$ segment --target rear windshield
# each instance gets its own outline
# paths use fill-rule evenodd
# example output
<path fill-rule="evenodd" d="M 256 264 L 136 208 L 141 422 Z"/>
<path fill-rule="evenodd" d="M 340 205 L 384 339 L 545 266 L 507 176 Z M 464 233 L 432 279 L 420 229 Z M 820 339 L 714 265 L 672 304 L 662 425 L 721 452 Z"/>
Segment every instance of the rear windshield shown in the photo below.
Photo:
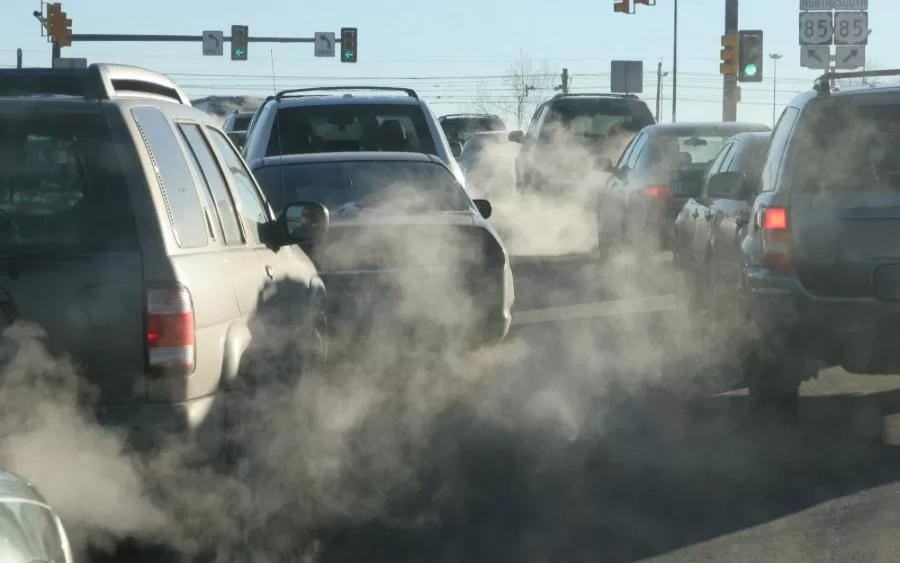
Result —
<path fill-rule="evenodd" d="M 246 115 L 244 116 L 234 116 L 232 120 L 231 130 L 236 131 L 245 131 L 248 127 L 252 118 L 252 115 Z"/>
<path fill-rule="evenodd" d="M 607 99 L 592 99 L 564 100 L 553 103 L 545 126 L 547 134 L 555 127 L 560 127 L 574 134 L 593 138 L 611 136 L 629 131 L 635 132 L 655 122 L 645 103 L 638 100 L 626 98 L 609 98 Z"/>
<path fill-rule="evenodd" d="M 865 192 L 892 191 L 900 189 L 900 104 L 885 105 L 853 106 L 836 103 L 811 108 L 801 120 L 798 131 L 796 149 L 799 155 L 791 161 L 798 163 L 793 171 L 793 189 L 802 192 Z"/>
<path fill-rule="evenodd" d="M 715 159 L 723 145 L 735 133 L 716 134 L 712 135 L 702 132 L 686 132 L 679 134 L 661 134 L 656 136 L 653 141 L 650 155 L 655 165 L 666 168 L 703 169 Z"/>
<path fill-rule="evenodd" d="M 342 162 L 323 162 L 264 167 L 253 171 L 276 214 L 288 203 L 294 201 L 315 201 L 323 204 L 332 212 L 340 215 L 346 212 L 350 214 L 367 209 L 433 212 L 438 211 L 466 211 L 471 207 L 467 197 L 451 173 L 438 164 L 423 162 L 407 162 L 346 161 Z"/>
<path fill-rule="evenodd" d="M 391 104 L 355 104 L 318 105 L 295 107 L 283 107 L 278 110 L 276 127 L 272 128 L 272 134 L 267 149 L 267 155 L 298 154 L 328 152 L 393 151 L 437 154 L 422 108 L 417 105 Z"/>
<path fill-rule="evenodd" d="M 448 140 L 457 142 L 464 143 L 476 133 L 496 131 L 502 131 L 506 129 L 506 125 L 499 117 L 493 116 L 485 116 L 483 117 L 455 117 L 446 119 L 442 123 L 442 128 Z"/>
<path fill-rule="evenodd" d="M 13 115 L 0 113 L 0 254 L 48 248 L 56 250 L 93 251 L 131 250 L 136 247 L 136 235 L 132 212 L 119 157 L 103 116 L 99 114 L 34 114 L 24 112 Z"/>

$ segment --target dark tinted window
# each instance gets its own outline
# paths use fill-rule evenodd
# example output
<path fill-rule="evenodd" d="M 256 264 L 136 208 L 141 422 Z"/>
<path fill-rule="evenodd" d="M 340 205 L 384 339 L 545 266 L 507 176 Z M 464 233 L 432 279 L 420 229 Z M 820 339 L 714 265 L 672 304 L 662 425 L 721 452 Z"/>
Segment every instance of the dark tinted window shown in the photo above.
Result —
<path fill-rule="evenodd" d="M 232 181 L 232 185 L 240 201 L 240 211 L 250 229 L 253 240 L 257 243 L 261 243 L 260 228 L 269 221 L 268 215 L 263 202 L 260 198 L 250 173 L 245 168 L 240 158 L 224 135 L 213 129 L 207 129 L 229 171 Z"/>
<path fill-rule="evenodd" d="M 450 172 L 438 164 L 422 162 L 339 161 L 264 167 L 256 170 L 255 174 L 271 204 L 278 211 L 288 202 L 306 200 L 320 202 L 338 216 L 345 213 L 352 214 L 374 208 L 384 212 L 451 211 L 465 211 L 471 207 L 468 199 Z"/>
<path fill-rule="evenodd" d="M 589 137 L 607 137 L 629 132 L 635 132 L 655 122 L 646 105 L 642 101 L 626 98 L 574 99 L 560 100 L 550 105 L 549 116 L 542 127 L 550 135 L 553 128 L 560 127 L 574 134 Z M 542 129 L 541 134 L 546 134 Z"/>
<path fill-rule="evenodd" d="M 21 502 L 0 502 L 0 561 L 15 561 L 17 556 L 23 561 L 46 561 L 52 563 L 65 563 L 65 557 L 62 546 L 62 541 L 53 515 L 45 508 L 36 504 Z"/>
<path fill-rule="evenodd" d="M 231 130 L 238 131 L 245 131 L 248 127 L 252 118 L 252 115 L 239 115 L 234 117 L 232 121 Z"/>
<path fill-rule="evenodd" d="M 209 146 L 203 136 L 199 125 L 182 123 L 179 126 L 193 154 L 205 180 L 221 224 L 225 242 L 228 245 L 243 243 L 236 211 L 232 198 L 221 171 Z"/>
<path fill-rule="evenodd" d="M 773 131 L 771 141 L 761 173 L 760 188 L 764 191 L 770 191 L 775 189 L 783 158 L 799 115 L 798 111 L 794 108 L 788 107 L 783 112 Z"/>
<path fill-rule="evenodd" d="M 278 110 L 276 122 L 267 149 L 267 155 L 296 154 L 376 150 L 426 153 L 435 154 L 436 150 L 422 108 L 417 105 L 389 104 L 354 104 L 315 105 L 298 107 L 283 107 Z"/>
<path fill-rule="evenodd" d="M 798 153 L 805 156 L 793 163 L 793 189 L 806 192 L 865 191 L 900 190 L 900 105 L 847 105 L 826 103 L 810 109 L 799 122 L 796 138 Z"/>
<path fill-rule="evenodd" d="M 98 114 L 37 114 L 22 112 L 0 114 L 0 252 L 37 247 L 83 251 L 131 250 L 138 247 L 133 214 L 120 158 L 103 116 Z"/>
<path fill-rule="evenodd" d="M 165 115 L 158 108 L 134 108 L 132 112 L 144 139 L 154 165 L 156 177 L 163 192 L 179 246 L 186 248 L 205 246 L 208 242 L 207 227 L 202 206 L 194 183 L 194 179 L 180 144 Z"/>
<path fill-rule="evenodd" d="M 465 142 L 471 138 L 475 133 L 495 131 L 502 131 L 506 129 L 505 123 L 499 117 L 493 116 L 469 116 L 464 117 L 452 117 L 445 119 L 442 123 L 442 128 L 449 141 Z"/>

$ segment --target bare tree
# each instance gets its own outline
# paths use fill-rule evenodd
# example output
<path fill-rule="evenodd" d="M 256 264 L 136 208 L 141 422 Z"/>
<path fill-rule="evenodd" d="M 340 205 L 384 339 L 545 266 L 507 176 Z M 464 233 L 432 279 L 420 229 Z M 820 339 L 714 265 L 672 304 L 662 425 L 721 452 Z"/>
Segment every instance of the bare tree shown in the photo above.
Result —
<path fill-rule="evenodd" d="M 539 103 L 548 98 L 552 94 L 557 77 L 544 62 L 539 68 L 525 51 L 521 51 L 518 59 L 512 63 L 502 78 L 502 86 L 479 84 L 472 106 L 478 111 L 490 113 L 500 113 L 514 121 L 517 128 L 521 128 Z"/>

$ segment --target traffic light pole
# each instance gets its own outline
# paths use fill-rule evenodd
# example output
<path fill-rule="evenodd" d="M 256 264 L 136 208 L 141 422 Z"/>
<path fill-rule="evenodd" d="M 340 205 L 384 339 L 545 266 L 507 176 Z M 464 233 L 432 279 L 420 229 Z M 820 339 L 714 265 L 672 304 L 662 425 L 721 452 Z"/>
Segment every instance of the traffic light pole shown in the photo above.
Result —
<path fill-rule="evenodd" d="M 736 77 L 726 76 L 723 76 L 723 91 L 722 120 L 725 122 L 735 122 L 737 119 L 737 98 L 735 94 L 737 89 L 738 82 Z M 737 33 L 739 25 L 738 10 L 739 0 L 725 0 L 725 34 Z"/>
<path fill-rule="evenodd" d="M 203 35 L 162 35 L 130 34 L 72 34 L 72 42 L 84 42 L 203 42 Z M 249 36 L 246 41 L 260 43 L 315 43 L 315 37 L 257 37 Z M 225 36 L 223 41 L 232 42 L 232 36 Z M 335 44 L 341 44 L 340 39 L 335 39 Z"/>

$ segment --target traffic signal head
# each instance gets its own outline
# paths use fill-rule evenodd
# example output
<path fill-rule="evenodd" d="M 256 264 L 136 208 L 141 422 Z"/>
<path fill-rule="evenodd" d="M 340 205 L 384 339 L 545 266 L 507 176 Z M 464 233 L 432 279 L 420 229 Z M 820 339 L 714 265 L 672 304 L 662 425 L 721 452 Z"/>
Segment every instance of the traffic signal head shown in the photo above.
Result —
<path fill-rule="evenodd" d="M 47 4 L 46 23 L 48 34 L 53 41 L 60 47 L 71 45 L 71 29 L 72 21 L 67 18 L 66 12 L 62 11 L 62 7 L 60 3 L 51 3 Z"/>
<path fill-rule="evenodd" d="M 358 37 L 357 28 L 341 28 L 341 62 L 346 63 L 357 63 L 357 39 Z"/>
<path fill-rule="evenodd" d="M 622 13 L 629 14 L 633 13 L 632 9 L 631 0 L 616 0 L 614 3 L 614 13 Z"/>
<path fill-rule="evenodd" d="M 721 63 L 720 64 L 720 74 L 727 76 L 737 76 L 738 69 L 739 49 L 739 39 L 737 33 L 729 33 L 721 36 L 721 42 L 722 48 L 720 54 Z"/>
<path fill-rule="evenodd" d="M 246 61 L 248 58 L 248 41 L 249 33 L 248 26 L 244 25 L 232 25 L 231 30 L 231 60 L 236 61 Z"/>
<path fill-rule="evenodd" d="M 760 30 L 747 30 L 739 32 L 739 69 L 738 80 L 742 82 L 761 82 L 763 79 L 763 62 L 764 58 L 763 43 L 763 32 Z"/>

